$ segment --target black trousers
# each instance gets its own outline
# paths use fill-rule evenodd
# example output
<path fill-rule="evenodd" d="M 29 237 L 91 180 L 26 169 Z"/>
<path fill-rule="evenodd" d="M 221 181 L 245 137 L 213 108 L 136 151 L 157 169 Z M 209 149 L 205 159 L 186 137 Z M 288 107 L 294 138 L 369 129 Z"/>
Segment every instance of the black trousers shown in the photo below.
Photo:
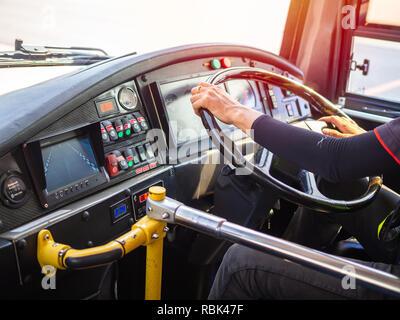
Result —
<path fill-rule="evenodd" d="M 349 286 L 343 283 L 344 280 L 303 266 L 299 264 L 235 244 L 230 247 L 226 253 L 220 266 L 209 295 L 209 299 L 384 299 L 392 297 L 365 287 L 358 283 Z M 394 259 L 393 251 L 385 247 L 384 243 L 377 238 L 379 226 L 392 210 L 400 199 L 399 195 L 384 187 L 380 192 L 374 202 L 362 210 L 343 215 L 331 214 L 327 215 L 319 214 L 307 209 L 301 208 L 296 211 L 284 236 L 288 240 L 316 249 L 320 249 L 330 242 L 333 236 L 338 232 L 338 228 L 342 227 L 358 239 L 365 249 L 372 261 L 356 261 L 368 266 L 400 276 L 400 265 L 393 265 Z M 357 193 L 359 184 L 347 184 L 342 187 L 327 185 L 325 192 L 339 197 L 345 194 L 350 197 Z"/>

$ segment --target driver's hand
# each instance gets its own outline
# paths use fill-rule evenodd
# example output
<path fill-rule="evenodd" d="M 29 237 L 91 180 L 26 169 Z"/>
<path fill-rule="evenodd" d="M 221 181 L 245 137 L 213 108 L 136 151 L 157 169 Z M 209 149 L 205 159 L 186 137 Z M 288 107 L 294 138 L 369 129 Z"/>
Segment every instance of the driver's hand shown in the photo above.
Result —
<path fill-rule="evenodd" d="M 192 104 L 195 114 L 199 115 L 199 110 L 202 108 L 209 110 L 214 116 L 223 122 L 229 124 L 233 124 L 234 120 L 234 116 L 235 110 L 243 107 L 240 103 L 232 98 L 222 87 L 213 85 L 207 83 L 201 82 L 198 86 L 191 89 L 191 96 L 190 100 Z"/>
<path fill-rule="evenodd" d="M 221 121 L 227 124 L 232 124 L 248 134 L 253 123 L 262 113 L 244 106 L 230 96 L 222 87 L 202 82 L 196 87 L 192 88 L 191 93 L 192 95 L 190 99 L 195 113 L 199 116 L 199 110 L 202 108 L 206 109 L 212 113 L 217 118 Z"/>
<path fill-rule="evenodd" d="M 367 132 L 360 127 L 352 120 L 338 116 L 327 116 L 319 119 L 320 121 L 324 121 L 331 124 L 335 126 L 338 130 L 327 128 L 322 129 L 323 133 L 329 136 L 337 138 L 343 138 L 361 134 Z"/>

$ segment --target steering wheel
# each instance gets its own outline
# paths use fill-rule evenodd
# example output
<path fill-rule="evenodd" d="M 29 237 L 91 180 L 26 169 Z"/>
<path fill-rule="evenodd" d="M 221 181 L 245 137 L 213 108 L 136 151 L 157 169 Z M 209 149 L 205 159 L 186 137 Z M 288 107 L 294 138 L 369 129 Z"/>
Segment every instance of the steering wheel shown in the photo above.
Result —
<path fill-rule="evenodd" d="M 223 155 L 233 166 L 236 171 L 240 168 L 243 174 L 248 174 L 263 186 L 271 187 L 278 192 L 281 197 L 293 203 L 304 206 L 323 213 L 333 212 L 342 213 L 347 213 L 352 210 L 358 209 L 370 203 L 378 193 L 383 183 L 382 178 L 378 176 L 368 177 L 368 186 L 366 192 L 358 198 L 347 200 L 342 200 L 332 199 L 324 195 L 318 188 L 317 180 L 314 174 L 306 170 L 302 170 L 301 179 L 302 190 L 297 189 L 271 175 L 271 167 L 273 154 L 264 148 L 260 157 L 261 161 L 256 164 L 252 163 L 246 159 L 241 151 L 235 144 L 221 129 L 214 116 L 207 109 L 201 109 L 200 114 L 203 124 L 214 143 Z M 222 70 L 209 77 L 206 82 L 214 85 L 218 85 L 230 80 L 239 79 L 243 79 L 257 81 L 270 84 L 290 91 L 303 98 L 324 115 L 338 115 L 344 117 L 349 118 L 344 112 L 339 109 L 331 102 L 310 88 L 296 81 L 281 75 L 258 68 L 246 67 L 236 67 Z"/>

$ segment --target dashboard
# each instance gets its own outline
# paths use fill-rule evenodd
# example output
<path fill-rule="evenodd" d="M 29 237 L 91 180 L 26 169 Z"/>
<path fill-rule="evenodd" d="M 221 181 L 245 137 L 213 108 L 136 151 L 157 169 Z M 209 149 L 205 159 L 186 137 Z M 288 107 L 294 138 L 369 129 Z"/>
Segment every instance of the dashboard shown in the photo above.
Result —
<path fill-rule="evenodd" d="M 65 241 L 78 248 L 101 244 L 124 232 L 144 215 L 148 186 L 164 185 L 170 197 L 183 201 L 201 197 L 213 188 L 212 184 L 219 171 L 212 168 L 206 187 L 201 186 L 207 166 L 193 164 L 193 157 L 202 157 L 203 153 L 215 150 L 199 118 L 193 112 L 190 101 L 190 90 L 219 69 L 231 66 L 248 66 L 262 68 L 302 81 L 302 72 L 281 58 L 258 49 L 233 45 L 214 45 L 210 44 L 180 47 L 140 56 L 126 56 L 89 67 L 85 70 L 0 97 L 0 116 L 16 109 L 7 125 L 0 125 L 0 253 L 10 254 L 19 267 L 11 272 L 19 284 L 36 268 L 32 260 L 38 231 L 45 227 L 52 229 L 60 241 Z M 223 84 L 224 89 L 242 104 L 289 123 L 311 117 L 311 109 L 306 101 L 290 92 L 276 87 L 245 80 L 234 80 Z M 233 133 L 236 128 L 221 123 L 222 129 Z M 182 149 L 184 156 L 174 161 L 173 153 L 179 153 Z M 22 243 L 30 250 L 12 250 Z M 28 100 L 33 102 L 28 106 L 20 107 Z M 195 151 L 187 146 L 197 146 Z"/>

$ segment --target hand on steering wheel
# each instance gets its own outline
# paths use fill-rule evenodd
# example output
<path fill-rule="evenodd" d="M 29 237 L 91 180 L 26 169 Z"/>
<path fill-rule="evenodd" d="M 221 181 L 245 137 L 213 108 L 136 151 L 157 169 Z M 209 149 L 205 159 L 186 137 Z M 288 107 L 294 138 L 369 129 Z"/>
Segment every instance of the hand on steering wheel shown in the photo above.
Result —
<path fill-rule="evenodd" d="M 234 167 L 242 169 L 253 177 L 258 183 L 274 189 L 284 198 L 294 203 L 322 212 L 340 212 L 345 213 L 363 207 L 372 201 L 382 186 L 382 179 L 378 176 L 370 176 L 367 190 L 363 195 L 355 199 L 347 200 L 330 199 L 319 191 L 317 182 L 313 173 L 303 170 L 303 190 L 297 189 L 270 174 L 273 154 L 264 148 L 262 157 L 263 163 L 254 164 L 247 160 L 236 145 L 221 129 L 214 116 L 225 122 L 234 125 L 247 133 L 251 128 L 253 123 L 261 114 L 260 112 L 250 109 L 233 100 L 224 90 L 215 86 L 227 81 L 237 79 L 244 79 L 266 83 L 289 90 L 300 97 L 308 101 L 314 109 L 326 116 L 325 121 L 335 124 L 337 128 L 342 129 L 342 135 L 353 135 L 363 131 L 341 110 L 328 100 L 310 88 L 294 80 L 272 72 L 257 68 L 237 67 L 220 71 L 210 77 L 207 81 L 192 89 L 192 95 L 191 99 L 195 112 L 200 115 L 203 123 L 214 143 L 223 155 Z"/>
<path fill-rule="evenodd" d="M 329 136 L 337 138 L 344 138 L 365 133 L 366 131 L 357 125 L 357 123 L 351 119 L 346 118 L 337 116 L 328 116 L 318 119 L 321 121 L 334 125 L 338 130 L 327 128 L 322 129 L 323 133 Z"/>
<path fill-rule="evenodd" d="M 245 107 L 231 97 L 222 87 L 203 82 L 202 82 L 191 90 L 192 95 L 190 99 L 195 113 L 199 116 L 201 109 L 206 109 L 218 119 L 227 124 L 231 124 L 248 134 L 251 128 L 253 123 L 262 113 L 258 111 Z"/>

